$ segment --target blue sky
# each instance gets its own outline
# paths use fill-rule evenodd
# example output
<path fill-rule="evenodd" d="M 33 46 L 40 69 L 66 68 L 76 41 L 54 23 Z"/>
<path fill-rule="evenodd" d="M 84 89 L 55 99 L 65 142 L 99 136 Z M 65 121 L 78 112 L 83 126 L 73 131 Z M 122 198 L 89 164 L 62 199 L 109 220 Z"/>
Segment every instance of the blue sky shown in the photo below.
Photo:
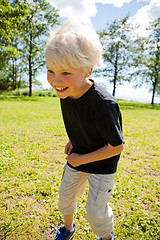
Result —
<path fill-rule="evenodd" d="M 71 18 L 77 18 L 83 22 L 89 22 L 93 24 L 96 31 L 101 31 L 106 28 L 106 24 L 112 22 L 114 19 L 119 18 L 117 19 L 124 18 L 128 14 L 130 14 L 130 21 L 137 24 L 141 25 L 140 29 L 138 33 L 140 35 L 145 35 L 145 28 L 149 23 L 149 22 L 158 17 L 160 17 L 160 0 L 49 0 L 51 4 L 59 10 L 60 18 L 62 24 L 66 19 Z M 136 99 L 140 101 L 149 102 L 151 101 L 151 93 L 149 93 L 146 87 L 139 88 L 135 90 L 131 84 L 127 83 L 117 87 L 116 92 L 116 98 L 121 97 L 132 100 Z M 41 77 L 44 88 L 49 87 L 46 83 L 46 75 L 42 73 Z M 112 85 L 107 85 L 108 91 L 112 92 Z M 160 99 L 157 100 L 160 102 Z"/>
<path fill-rule="evenodd" d="M 97 3 L 97 12 L 96 16 L 91 18 L 91 21 L 95 28 L 95 29 L 100 30 L 104 29 L 106 25 L 107 22 L 111 22 L 113 19 L 117 18 L 121 18 L 125 17 L 128 13 L 132 16 L 136 15 L 137 11 L 143 7 L 148 5 L 148 2 L 140 1 L 142 2 L 137 2 L 137 0 L 134 0 L 129 3 L 126 3 L 122 6 L 124 7 L 119 8 L 111 4 L 107 4 Z"/>

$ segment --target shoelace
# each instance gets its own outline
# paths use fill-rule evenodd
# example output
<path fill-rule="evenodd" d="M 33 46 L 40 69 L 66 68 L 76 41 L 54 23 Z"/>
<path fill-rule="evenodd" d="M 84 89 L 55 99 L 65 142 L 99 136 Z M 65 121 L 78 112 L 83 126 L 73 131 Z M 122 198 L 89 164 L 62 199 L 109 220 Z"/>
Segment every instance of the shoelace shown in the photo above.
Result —
<path fill-rule="evenodd" d="M 58 240 L 63 240 L 64 238 L 67 234 L 68 233 L 63 233 L 61 232 L 57 229 L 55 229 L 55 231 L 58 235 L 56 236 L 59 237 L 55 239 Z"/>

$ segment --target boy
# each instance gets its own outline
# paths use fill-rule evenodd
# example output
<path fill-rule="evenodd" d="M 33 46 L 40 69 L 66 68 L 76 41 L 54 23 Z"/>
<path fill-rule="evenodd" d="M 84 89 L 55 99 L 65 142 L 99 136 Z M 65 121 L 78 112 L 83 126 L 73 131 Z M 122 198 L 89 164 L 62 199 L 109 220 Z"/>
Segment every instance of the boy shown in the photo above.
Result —
<path fill-rule="evenodd" d="M 76 21 L 68 20 L 55 34 L 46 46 L 47 79 L 50 84 L 55 90 L 60 99 L 63 118 L 65 126 L 69 139 L 65 149 L 67 163 L 65 167 L 59 192 L 59 211 L 63 214 L 64 220 L 64 224 L 57 231 L 56 239 L 72 239 L 75 231 L 75 224 L 73 221 L 73 216 L 76 209 L 76 200 L 83 192 L 89 181 L 89 192 L 86 206 L 87 218 L 93 230 L 99 237 L 102 240 L 114 239 L 113 232 L 113 215 L 112 210 L 108 204 L 114 184 L 114 178 L 120 154 L 123 149 L 122 124 L 121 115 L 118 104 L 115 98 L 93 81 L 89 79 L 93 69 L 101 65 L 102 48 L 98 36 L 91 26 L 83 25 Z"/>

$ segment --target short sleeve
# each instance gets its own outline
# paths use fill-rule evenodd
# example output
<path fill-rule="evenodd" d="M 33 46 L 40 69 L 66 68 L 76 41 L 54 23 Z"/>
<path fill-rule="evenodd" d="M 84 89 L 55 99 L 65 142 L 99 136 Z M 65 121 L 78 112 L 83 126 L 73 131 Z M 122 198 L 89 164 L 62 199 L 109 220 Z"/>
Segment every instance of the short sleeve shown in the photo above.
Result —
<path fill-rule="evenodd" d="M 113 146 L 117 146 L 123 143 L 122 128 L 122 119 L 118 104 L 107 104 L 105 108 L 103 108 L 103 112 L 100 113 L 96 121 L 96 126 L 97 130 L 107 144 L 109 144 Z"/>

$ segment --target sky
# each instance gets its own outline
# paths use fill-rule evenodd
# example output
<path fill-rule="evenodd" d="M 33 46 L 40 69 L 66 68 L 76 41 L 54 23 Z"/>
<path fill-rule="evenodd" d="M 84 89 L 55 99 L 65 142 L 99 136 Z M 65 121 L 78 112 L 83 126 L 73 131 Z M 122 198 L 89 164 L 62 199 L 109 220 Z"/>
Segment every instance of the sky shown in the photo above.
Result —
<path fill-rule="evenodd" d="M 106 28 L 106 24 L 111 22 L 115 19 L 120 19 L 126 17 L 129 13 L 130 17 L 130 21 L 141 26 L 138 31 L 138 35 L 146 35 L 145 27 L 149 24 L 149 22 L 160 16 L 160 0 L 48 0 L 55 8 L 59 10 L 60 20 L 62 24 L 66 19 L 71 18 L 77 18 L 83 22 L 87 22 L 92 23 L 96 31 L 101 31 Z M 125 99 L 133 100 L 137 100 L 143 102 L 151 102 L 151 93 L 148 92 L 145 86 L 141 88 L 136 88 L 138 89 L 133 88 L 132 84 L 127 83 L 117 87 L 116 92 L 116 98 L 121 97 Z M 42 74 L 43 81 L 42 82 L 44 87 L 50 87 L 46 83 L 46 75 Z M 112 91 L 112 86 L 107 85 L 108 91 Z M 157 98 L 156 101 L 160 102 L 160 98 Z"/>
<path fill-rule="evenodd" d="M 60 16 L 66 18 L 77 18 L 81 21 L 87 22 L 91 22 L 94 26 L 96 30 L 101 30 L 105 28 L 107 22 L 109 22 L 117 18 L 121 18 L 125 17 L 129 12 L 132 17 L 132 22 L 145 25 L 155 18 L 160 16 L 160 0 L 49 0 L 52 5 L 59 9 Z"/>

